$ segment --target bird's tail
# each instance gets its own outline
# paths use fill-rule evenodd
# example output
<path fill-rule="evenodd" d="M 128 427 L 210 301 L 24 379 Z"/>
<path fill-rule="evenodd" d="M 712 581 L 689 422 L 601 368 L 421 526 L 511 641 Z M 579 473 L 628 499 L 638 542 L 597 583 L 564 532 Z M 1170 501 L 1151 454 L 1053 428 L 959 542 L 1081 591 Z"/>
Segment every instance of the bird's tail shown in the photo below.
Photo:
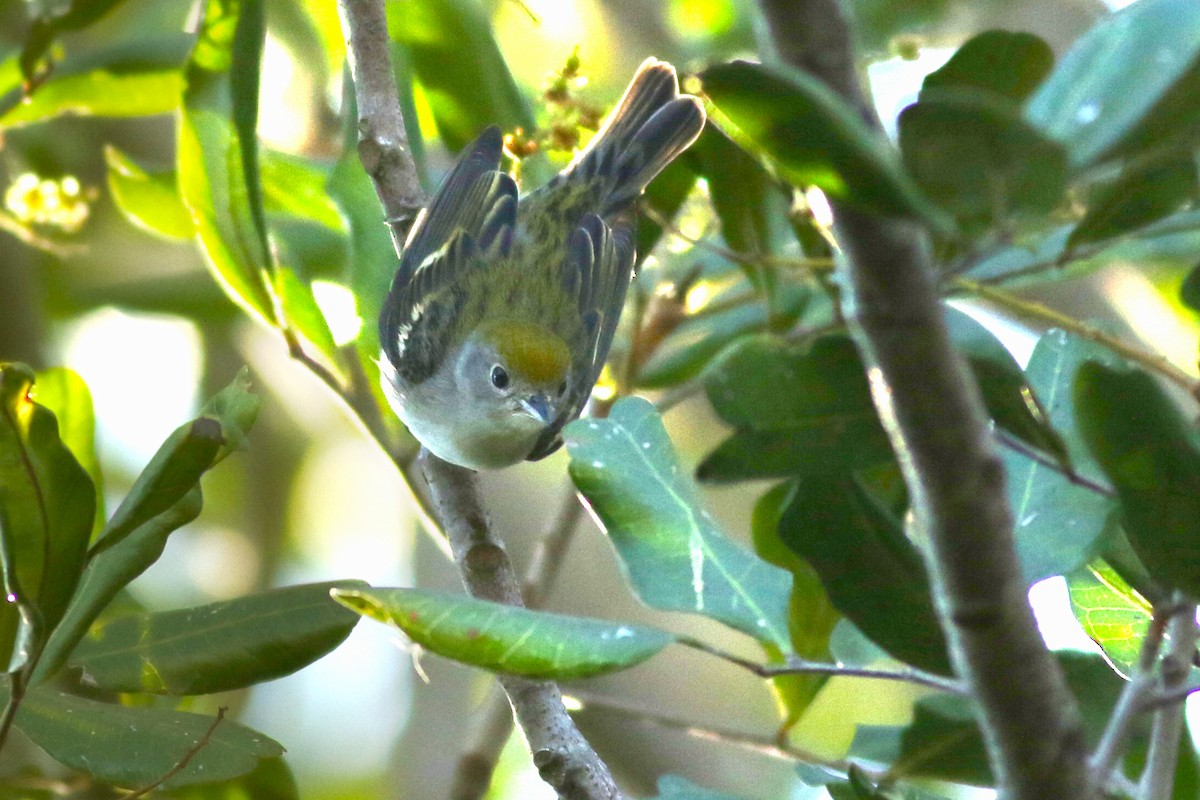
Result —
<path fill-rule="evenodd" d="M 697 138 L 705 122 L 704 107 L 696 97 L 680 93 L 675 68 L 670 64 L 650 57 L 641 65 L 617 106 L 594 137 L 560 178 L 570 180 L 603 178 L 606 191 L 601 216 L 622 208 L 638 197 L 650 182 Z"/>

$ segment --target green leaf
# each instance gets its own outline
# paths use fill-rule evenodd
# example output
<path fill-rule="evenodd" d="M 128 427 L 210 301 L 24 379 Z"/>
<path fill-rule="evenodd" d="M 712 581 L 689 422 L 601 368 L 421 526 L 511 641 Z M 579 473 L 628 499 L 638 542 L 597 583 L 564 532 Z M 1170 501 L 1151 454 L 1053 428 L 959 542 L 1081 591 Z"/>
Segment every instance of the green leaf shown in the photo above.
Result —
<path fill-rule="evenodd" d="M 1018 555 L 1026 581 L 1031 583 L 1053 575 L 1065 574 L 1085 563 L 1094 554 L 1113 505 L 1109 497 L 1074 483 L 1063 474 L 1021 454 L 1006 449 L 1002 454 L 1008 476 L 1007 487 L 1014 518 L 1014 530 Z M 1027 364 L 1026 376 L 1053 428 L 1060 433 L 1067 453 L 1064 461 L 1080 478 L 1106 486 L 1107 479 L 1088 451 L 1079 433 L 1071 397 L 1071 386 L 1079 366 L 1089 359 L 1115 359 L 1102 346 L 1057 330 L 1051 330 L 1038 341 Z"/>
<path fill-rule="evenodd" d="M 710 304 L 731 302 L 733 306 L 722 311 L 706 312 L 687 317 L 662 343 L 637 374 L 637 386 L 644 388 L 662 388 L 673 386 L 696 377 L 732 343 L 750 334 L 766 332 L 770 327 L 794 325 L 807 308 L 811 294 L 810 289 L 802 283 L 785 279 L 777 289 L 773 316 L 769 311 L 765 302 L 749 293 L 745 284 L 714 296 Z M 735 291 L 745 296 L 745 302 L 734 303 L 738 296 Z"/>
<path fill-rule="evenodd" d="M 388 6 L 396 8 L 388 16 L 390 37 L 407 50 L 412 68 L 433 112 L 441 138 L 450 150 L 457 151 L 473 140 L 483 128 L 496 123 L 506 131 L 522 126 L 527 131 L 533 129 L 534 119 L 525 98 L 521 95 L 493 36 L 489 19 L 480 4 L 466 0 L 427 0 L 420 3 L 397 3 L 393 0 Z"/>
<path fill-rule="evenodd" d="M 1000 427 L 1059 460 L 1067 460 L 1065 444 L 1052 427 L 1036 393 L 1028 383 L 1025 375 L 1009 351 L 992 332 L 968 314 L 946 304 L 943 309 L 951 340 L 965 357 L 980 387 L 989 414 Z"/>
<path fill-rule="evenodd" d="M 739 798 L 729 795 L 712 791 L 699 786 L 681 777 L 670 775 L 659 776 L 657 787 L 658 793 L 653 800 L 739 800 Z"/>
<path fill-rule="evenodd" d="M 764 169 L 756 159 L 736 144 L 716 126 L 708 125 L 690 150 L 699 164 L 699 171 L 707 181 L 713 208 L 720 223 L 721 236 L 730 249 L 751 258 L 775 255 L 786 245 L 795 242 L 788 219 L 791 202 L 790 192 L 785 192 L 777 180 Z M 774 270 L 762 263 L 748 264 L 739 264 L 753 286 L 770 300 L 773 296 L 778 277 Z"/>
<path fill-rule="evenodd" d="M 21 74 L 27 78 L 36 73 L 45 55 L 61 32 L 82 29 L 91 25 L 120 4 L 123 0 L 70 0 L 69 2 L 56 4 L 52 11 L 48 8 L 40 8 L 41 13 L 33 19 L 25 38 L 25 42 L 18 60 Z"/>
<path fill-rule="evenodd" d="M 1029 102 L 1025 116 L 1034 126 L 1065 145 L 1073 167 L 1083 167 L 1114 153 L 1139 132 L 1160 102 L 1185 78 L 1194 73 L 1200 51 L 1200 6 L 1188 0 L 1143 0 L 1108 16 L 1077 41 Z"/>
<path fill-rule="evenodd" d="M 1129 677 L 1137 663 L 1143 640 L 1153 617 L 1152 605 L 1135 590 L 1105 561 L 1099 560 L 1076 570 L 1066 577 L 1072 611 L 1087 635 L 1099 645 L 1108 664 L 1123 677 Z"/>
<path fill-rule="evenodd" d="M 1000 30 L 989 30 L 975 36 L 963 44 L 943 66 L 926 76 L 923 82 L 921 100 L 925 99 L 925 92 L 935 93 L 942 90 L 971 90 L 1017 102 L 1023 101 L 1048 75 L 1054 63 L 1053 51 L 1046 42 L 1033 34 Z"/>
<path fill-rule="evenodd" d="M 741 544 L 727 538 L 704 508 L 697 485 L 681 470 L 660 418 L 647 400 L 633 397 L 618 400 L 607 419 L 578 420 L 565 429 L 572 478 L 609 534 L 628 579 L 641 601 L 655 608 L 703 614 L 743 632 L 787 654 L 793 652 L 787 625 L 791 575 L 761 560 Z"/>
<path fill-rule="evenodd" d="M 728 481 L 756 478 L 841 473 L 891 459 L 891 445 L 878 419 L 862 363 L 852 342 L 845 336 L 831 336 L 805 346 L 766 337 L 747 339 L 725 353 L 709 372 L 704 387 L 717 415 L 738 430 L 703 460 L 696 473 L 701 480 Z"/>
<path fill-rule="evenodd" d="M 105 149 L 105 157 L 108 168 L 107 177 L 109 189 L 118 208 L 130 222 L 148 231 L 170 239 L 190 239 L 196 231 L 190 213 L 180 197 L 174 169 L 150 173 L 113 146 L 108 144 Z"/>
<path fill-rule="evenodd" d="M 1196 265 L 1189 272 L 1185 278 L 1180 288 L 1180 300 L 1186 306 L 1196 311 L 1200 311 L 1200 265 Z"/>
<path fill-rule="evenodd" d="M 96 499 L 96 509 L 93 524 L 93 533 L 98 533 L 104 522 L 103 478 L 95 448 L 95 420 L 91 394 L 86 384 L 78 374 L 68 368 L 56 367 L 37 373 L 33 399 L 40 405 L 49 409 L 58 421 L 59 435 L 64 444 L 88 474 L 95 489 Z"/>
<path fill-rule="evenodd" d="M 329 589 L 365 586 L 363 582 L 351 581 L 294 586 L 194 608 L 122 617 L 105 624 L 82 641 L 71 657 L 70 665 L 82 668 L 88 682 L 110 691 L 182 695 L 196 695 L 241 688 L 293 673 L 331 651 L 348 636 L 358 618 L 330 600 Z"/>
<path fill-rule="evenodd" d="M 184 37 L 180 36 L 144 43 L 134 50 L 126 46 L 110 48 L 69 57 L 55 66 L 48 80 L 38 86 L 31 96 L 16 105 L 0 118 L 0 128 L 21 126 L 49 120 L 62 115 L 109 117 L 137 117 L 173 113 L 179 106 L 183 80 L 180 68 L 185 50 Z"/>
<path fill-rule="evenodd" d="M 942 217 L 906 175 L 890 146 L 873 132 L 845 103 L 815 78 L 792 68 L 737 62 L 710 67 L 702 75 L 704 91 L 716 106 L 718 123 L 751 152 L 764 154 L 778 173 L 796 187 L 817 186 L 832 199 L 887 216 L 914 216 L 943 228 Z"/>
<path fill-rule="evenodd" d="M 53 631 L 31 680 L 35 683 L 54 674 L 65 662 L 86 631 L 117 593 L 159 558 L 170 533 L 197 517 L 203 504 L 199 481 L 202 474 L 222 459 L 232 447 L 244 446 L 246 432 L 255 419 L 260 401 L 248 391 L 248 377 L 244 370 L 229 386 L 209 401 L 200 417 L 174 431 L 139 476 L 89 552 L 77 592 L 72 597 L 61 624 Z"/>
<path fill-rule="evenodd" d="M 337 346 L 324 314 L 317 303 L 310 284 L 304 283 L 291 269 L 283 268 L 275 273 L 275 292 L 279 300 L 283 315 L 289 326 L 314 345 L 329 362 L 335 364 L 339 363 L 339 355 Z"/>
<path fill-rule="evenodd" d="M 58 762 L 124 788 L 138 789 L 155 784 L 191 755 L 185 766 L 165 781 L 166 788 L 231 778 L 253 771 L 261 759 L 279 757 L 284 750 L 276 741 L 228 719 L 219 722 L 204 746 L 198 746 L 213 725 L 213 718 L 197 714 L 159 709 L 125 707 L 56 692 L 48 688 L 35 688 L 28 692 L 18 711 L 15 724 L 32 741 Z"/>
<path fill-rule="evenodd" d="M 814 661 L 827 662 L 831 658 L 830 641 L 833 630 L 840 617 L 823 588 L 819 577 L 810 565 L 790 550 L 779 535 L 780 518 L 794 491 L 793 484 L 785 483 L 776 486 L 759 498 L 754 508 L 751 520 L 751 534 L 755 552 L 766 561 L 791 573 L 793 578 L 789 604 L 788 627 L 794 651 L 800 657 Z M 778 736 L 782 739 L 800 719 L 827 680 L 823 675 L 784 675 L 772 679 L 771 683 L 783 720 Z"/>
<path fill-rule="evenodd" d="M 935 613 L 928 580 L 920 554 L 905 535 L 901 523 L 854 478 L 811 478 L 800 480 L 780 520 L 779 535 L 783 542 L 816 570 L 833 605 L 875 643 L 897 659 L 929 671 L 951 674 L 946 644 Z"/>
<path fill-rule="evenodd" d="M 262 0 L 214 0 L 205 6 L 204 20 L 186 72 L 186 84 L 177 145 L 179 191 L 195 222 L 199 240 L 215 278 L 229 296 L 250 315 L 273 325 L 275 314 L 268 276 L 273 271 L 263 211 L 255 135 L 258 97 L 258 70 L 263 42 L 264 22 Z"/>
<path fill-rule="evenodd" d="M 1008 105 L 974 93 L 945 91 L 923 92 L 921 101 L 905 108 L 898 120 L 900 146 L 905 165 L 927 196 L 968 225 L 978 226 L 996 222 L 1015 214 L 1042 215 L 1054 208 L 1065 190 L 1067 169 L 1063 148 L 1020 119 Z"/>
<path fill-rule="evenodd" d="M 261 179 L 265 211 L 282 213 L 317 223 L 330 230 L 345 234 L 348 230 L 348 225 L 341 211 L 327 192 L 328 171 L 318 167 L 308 160 L 300 157 L 267 150 L 260 154 Z"/>
<path fill-rule="evenodd" d="M 181 787 L 161 793 L 163 797 L 180 800 L 300 800 L 295 780 L 284 758 L 280 757 L 259 758 L 257 767 L 250 772 L 226 781 Z"/>
<path fill-rule="evenodd" d="M 567 680 L 598 675 L 629 668 L 656 654 L 675 639 L 674 635 L 648 627 L 529 610 L 442 592 L 399 589 L 333 589 L 332 598 L 361 615 L 398 627 L 414 642 L 439 655 L 485 669 L 539 679 Z"/>
<path fill-rule="evenodd" d="M 1097 193 L 1094 199 L 1089 202 L 1087 213 L 1071 233 L 1066 248 L 1069 253 L 1081 245 L 1107 240 L 1136 230 L 1170 215 L 1191 199 L 1196 197 L 1198 188 L 1196 164 L 1190 154 L 1173 154 L 1144 164 L 1127 167 L 1117 180 Z"/>
<path fill-rule="evenodd" d="M 0 530 L 4 573 L 12 583 L 5 588 L 20 595 L 39 610 L 44 632 L 52 629 L 62 616 L 80 576 L 96 510 L 96 491 L 88 474 L 60 438 L 56 415 L 30 398 L 36 376 L 27 366 L 19 364 L 0 365 Z M 18 610 L 11 602 L 0 607 L 0 644 L 5 648 L 0 662 L 6 663 L 16 629 Z"/>
<path fill-rule="evenodd" d="M 1124 529 L 1135 552 L 1155 578 L 1194 597 L 1200 595 L 1200 459 L 1200 450 L 1193 428 L 1157 381 L 1142 370 L 1111 368 L 1095 362 L 1086 362 L 1078 369 L 1073 395 L 1080 431 L 1086 443 L 1118 492 Z"/>

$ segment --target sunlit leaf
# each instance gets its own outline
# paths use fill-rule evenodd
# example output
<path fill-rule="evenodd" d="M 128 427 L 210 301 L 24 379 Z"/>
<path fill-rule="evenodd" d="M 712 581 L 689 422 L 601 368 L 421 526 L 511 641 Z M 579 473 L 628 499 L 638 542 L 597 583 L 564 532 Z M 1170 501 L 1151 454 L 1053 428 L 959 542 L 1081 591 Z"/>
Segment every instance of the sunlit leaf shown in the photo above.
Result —
<path fill-rule="evenodd" d="M 107 177 L 109 189 L 118 208 L 129 221 L 148 231 L 172 239 L 189 239 L 195 234 L 195 226 L 190 213 L 180 197 L 174 169 L 150 173 L 112 145 L 105 148 L 105 157 L 108 167 Z"/>
<path fill-rule="evenodd" d="M 359 618 L 332 601 L 328 591 L 367 585 L 358 581 L 287 587 L 199 607 L 117 618 L 85 637 L 73 654 L 70 664 L 83 670 L 85 681 L 111 691 L 183 695 L 203 694 L 246 687 L 295 672 L 333 649 L 345 639 Z"/>
<path fill-rule="evenodd" d="M 127 707 L 65 694 L 39 687 L 28 692 L 16 715 L 16 726 L 44 751 L 60 763 L 121 787 L 139 789 L 154 784 L 169 774 L 191 754 L 184 767 L 170 775 L 164 785 L 168 787 L 223 780 L 254 771 L 260 759 L 279 757 L 284 750 L 277 742 L 232 720 L 223 720 L 213 729 L 213 718 L 197 714 L 162 709 Z"/>
<path fill-rule="evenodd" d="M 634 396 L 617 401 L 607 419 L 587 419 L 574 422 L 565 431 L 572 478 L 605 528 L 618 553 L 632 587 L 642 601 L 655 608 L 702 614 L 726 624 L 786 653 L 793 651 L 787 625 L 791 575 L 761 560 L 743 545 L 726 537 L 702 504 L 698 487 L 681 468 L 661 420 L 650 403 Z"/>
<path fill-rule="evenodd" d="M 59 435 L 63 443 L 88 474 L 96 491 L 96 510 L 93 526 L 93 533 L 98 533 L 105 519 L 104 509 L 103 480 L 95 447 L 95 419 L 91 393 L 83 379 L 74 371 L 64 367 L 56 367 L 37 373 L 33 399 L 40 405 L 49 409 L 58 421 Z"/>
<path fill-rule="evenodd" d="M 97 500 L 96 491 L 87 473 L 61 439 L 55 415 L 31 397 L 36 375 L 22 364 L 0 364 L 0 533 L 3 537 L 0 549 L 5 574 L 13 583 L 9 588 L 35 607 L 47 631 L 59 621 L 78 582 L 94 520 Z M 17 628 L 17 608 L 9 602 L 0 607 L 0 643 L 4 648 L 2 661 L 6 659 Z"/>
<path fill-rule="evenodd" d="M 200 243 L 214 275 L 230 297 L 253 316 L 269 323 L 274 322 L 274 306 L 267 277 L 273 269 L 267 239 L 257 161 L 256 129 L 258 94 L 258 71 L 263 43 L 264 22 L 262 0 L 216 0 L 205 5 L 204 21 L 185 73 L 187 83 L 177 145 L 179 191 L 193 218 Z"/>
<path fill-rule="evenodd" d="M 1120 577 L 1114 569 L 1103 561 L 1096 561 L 1066 576 L 1072 611 L 1087 635 L 1100 646 L 1107 661 L 1122 677 L 1129 677 L 1137 663 L 1144 638 L 1153 616 L 1153 610 L 1149 602 Z"/>
<path fill-rule="evenodd" d="M 562 680 L 587 677 L 629 668 L 653 656 L 675 639 L 670 633 L 647 627 L 529 610 L 441 592 L 412 589 L 336 589 L 331 593 L 335 600 L 359 614 L 399 627 L 416 643 L 437 654 L 489 670 L 535 678 Z"/>

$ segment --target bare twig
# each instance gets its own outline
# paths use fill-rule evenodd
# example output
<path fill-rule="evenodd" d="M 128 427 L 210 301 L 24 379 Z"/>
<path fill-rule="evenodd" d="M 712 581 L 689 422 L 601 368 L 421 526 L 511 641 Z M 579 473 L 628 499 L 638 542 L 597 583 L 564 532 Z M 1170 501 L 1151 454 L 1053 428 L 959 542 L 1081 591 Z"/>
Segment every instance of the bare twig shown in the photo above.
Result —
<path fill-rule="evenodd" d="M 142 789 L 123 796 L 123 800 L 133 800 L 144 797 L 162 786 L 173 777 L 183 771 L 195 756 L 209 744 L 214 733 L 223 720 L 227 711 L 227 707 L 219 707 L 216 716 L 204 734 L 195 742 L 175 765 L 152 784 Z"/>
<path fill-rule="evenodd" d="M 1151 733 L 1149 750 L 1141 781 L 1141 800 L 1168 800 L 1172 794 L 1183 724 L 1184 707 L 1182 699 L 1173 704 L 1161 707 L 1156 711 Z M 1180 688 L 1187 678 L 1196 649 L 1197 637 L 1196 606 L 1188 604 L 1172 618 L 1168 625 L 1169 647 L 1160 668 L 1164 690 L 1169 691 Z"/>
<path fill-rule="evenodd" d="M 1177 367 L 1161 354 L 1144 351 L 1100 330 L 1096 327 L 1050 308 L 1038 302 L 1025 300 L 999 288 L 963 278 L 958 278 L 953 281 L 954 286 L 989 301 L 1021 317 L 1047 324 L 1098 344 L 1129 360 L 1163 376 L 1177 385 L 1194 398 L 1200 401 L 1200 381 Z"/>
<path fill-rule="evenodd" d="M 563 706 L 561 694 L 555 683 L 507 676 L 497 676 L 508 696 L 542 778 L 554 788 L 564 800 L 613 800 L 622 796 L 606 766 L 579 732 Z M 473 597 L 521 607 L 520 585 L 502 542 L 493 535 L 482 505 L 475 472 L 442 461 L 423 450 L 420 461 L 465 585 Z"/>
<path fill-rule="evenodd" d="M 878 217 L 843 202 L 833 202 L 836 236 L 845 258 L 841 285 L 846 293 L 849 326 L 869 370 L 874 398 L 909 487 L 915 526 L 925 547 L 935 604 L 956 672 L 966 682 L 976 703 L 988 754 L 1001 793 L 1012 800 L 1081 800 L 1097 796 L 1086 767 L 1085 741 L 1075 701 L 1037 629 L 1016 555 L 1003 466 L 995 450 L 980 392 L 948 337 L 927 233 L 910 221 Z M 839 0 L 759 0 L 781 60 L 811 74 L 839 95 L 870 127 L 882 129 L 872 105 L 860 86 L 847 17 Z"/>
<path fill-rule="evenodd" d="M 741 667 L 761 677 L 767 678 L 797 674 L 816 674 L 834 677 L 848 677 L 907 682 L 966 697 L 970 696 L 966 686 L 960 681 L 913 668 L 883 669 L 813 661 L 795 656 L 788 657 L 784 662 L 765 664 L 740 657 L 691 637 L 678 637 L 678 643 L 717 657 Z"/>

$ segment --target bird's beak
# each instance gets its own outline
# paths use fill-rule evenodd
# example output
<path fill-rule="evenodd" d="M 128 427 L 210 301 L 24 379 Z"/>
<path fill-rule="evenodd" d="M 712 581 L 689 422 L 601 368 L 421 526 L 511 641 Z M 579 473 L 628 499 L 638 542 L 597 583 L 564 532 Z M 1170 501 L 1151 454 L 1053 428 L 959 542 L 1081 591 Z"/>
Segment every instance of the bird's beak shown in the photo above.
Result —
<path fill-rule="evenodd" d="M 554 412 L 550 399 L 545 394 L 537 394 L 524 399 L 521 404 L 522 409 L 531 416 L 548 425 L 552 420 Z"/>

